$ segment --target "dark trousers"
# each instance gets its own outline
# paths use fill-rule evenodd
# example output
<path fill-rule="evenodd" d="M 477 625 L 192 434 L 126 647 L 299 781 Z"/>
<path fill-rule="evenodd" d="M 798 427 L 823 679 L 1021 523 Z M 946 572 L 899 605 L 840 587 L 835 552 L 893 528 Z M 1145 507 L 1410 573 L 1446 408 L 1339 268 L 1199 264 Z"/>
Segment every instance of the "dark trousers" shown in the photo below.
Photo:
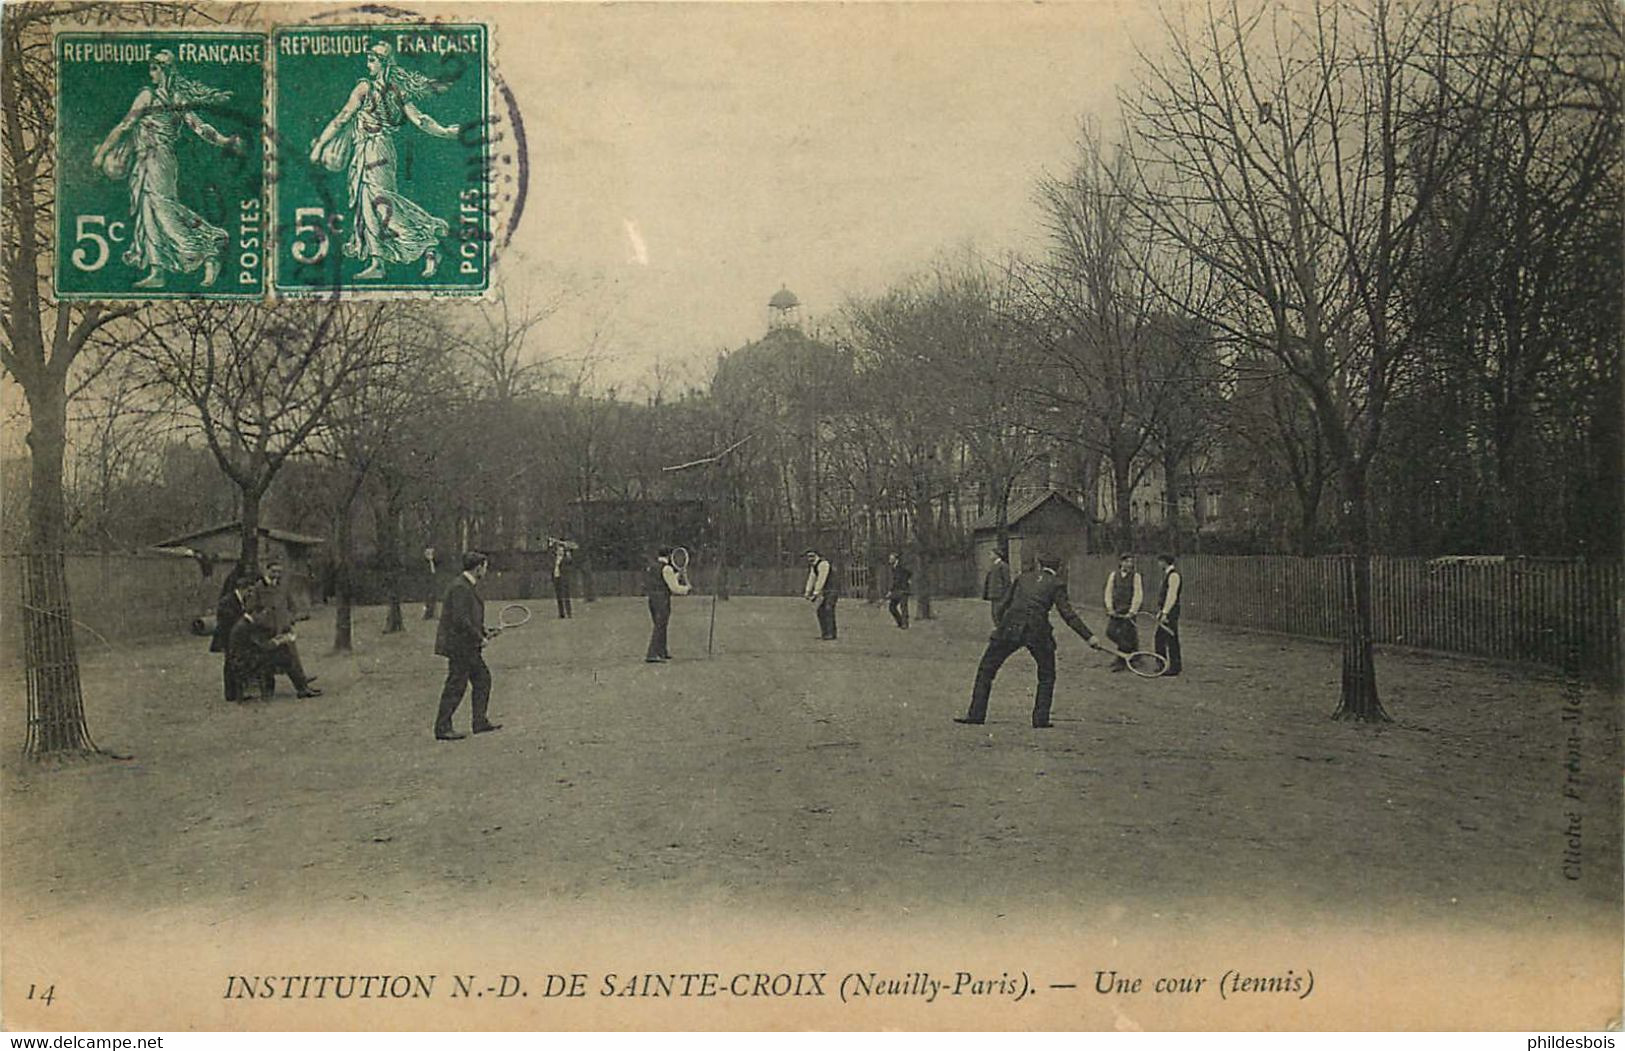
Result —
<path fill-rule="evenodd" d="M 1125 653 L 1132 653 L 1139 650 L 1139 644 L 1137 628 L 1132 617 L 1109 616 L 1105 634 L 1113 642 L 1117 649 Z M 1124 663 L 1121 658 L 1115 658 L 1114 666 L 1121 667 Z"/>
<path fill-rule="evenodd" d="M 909 623 L 909 592 L 893 593 L 890 598 L 888 610 L 899 628 L 907 628 Z"/>
<path fill-rule="evenodd" d="M 554 586 L 559 618 L 563 619 L 572 617 L 571 600 L 571 592 L 568 583 L 555 577 Z"/>
<path fill-rule="evenodd" d="M 285 673 L 298 691 L 307 688 L 308 678 L 301 661 L 296 643 L 290 642 L 278 647 L 270 659 L 273 671 Z"/>
<path fill-rule="evenodd" d="M 491 674 L 481 654 L 448 657 L 448 671 L 441 695 L 433 732 L 440 735 L 452 732 L 452 719 L 461 702 L 466 688 L 472 682 L 472 726 L 477 728 L 488 724 L 487 714 L 492 683 Z"/>
<path fill-rule="evenodd" d="M 261 697 L 269 697 L 275 691 L 275 677 L 278 673 L 286 674 L 297 692 L 302 692 L 308 688 L 308 678 L 302 666 L 295 643 L 287 643 L 265 652 L 254 651 L 249 655 L 226 659 L 224 671 L 224 683 L 225 699 L 229 701 L 244 700 L 246 687 L 256 686 Z"/>
<path fill-rule="evenodd" d="M 831 639 L 837 638 L 836 607 L 839 596 L 827 592 L 819 601 L 816 608 L 816 614 L 822 638 Z"/>
<path fill-rule="evenodd" d="M 671 612 L 671 601 L 669 596 L 650 596 L 649 601 L 649 608 L 652 621 L 652 629 L 646 659 L 670 658 L 668 647 L 667 633 Z"/>
<path fill-rule="evenodd" d="M 1159 627 L 1156 633 L 1155 652 L 1167 659 L 1166 675 L 1178 675 L 1182 669 L 1180 642 L 1178 634 L 1178 612 L 1176 611 L 1167 617 L 1165 624 Z"/>
<path fill-rule="evenodd" d="M 1035 642 L 1010 642 L 995 638 L 990 640 L 979 664 L 967 719 L 979 723 L 985 721 L 992 684 L 1002 664 L 1018 649 L 1026 648 L 1036 661 L 1038 678 L 1032 720 L 1035 726 L 1049 722 L 1056 676 L 1055 648 L 1052 640 Z"/>

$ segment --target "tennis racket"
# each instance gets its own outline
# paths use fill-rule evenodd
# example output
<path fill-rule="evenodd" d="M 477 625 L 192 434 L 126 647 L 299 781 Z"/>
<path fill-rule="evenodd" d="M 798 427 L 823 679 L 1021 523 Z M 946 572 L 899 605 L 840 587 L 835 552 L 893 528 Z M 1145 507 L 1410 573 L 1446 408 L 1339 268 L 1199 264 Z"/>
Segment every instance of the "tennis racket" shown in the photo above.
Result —
<path fill-rule="evenodd" d="M 677 571 L 680 583 L 687 587 L 689 582 L 687 572 L 691 557 L 689 551 L 684 547 L 679 546 L 673 548 L 670 556 L 672 565 Z"/>
<path fill-rule="evenodd" d="M 511 603 L 502 607 L 499 613 L 496 627 L 486 629 L 487 638 L 494 638 L 509 629 L 518 627 L 528 623 L 532 615 L 530 609 L 523 604 Z"/>
<path fill-rule="evenodd" d="M 1131 672 L 1142 677 L 1153 678 L 1161 676 L 1167 668 L 1167 659 L 1161 655 L 1150 651 L 1136 651 L 1132 653 L 1125 653 L 1110 645 L 1100 644 L 1099 649 L 1124 661 Z"/>
<path fill-rule="evenodd" d="M 1169 632 L 1168 627 L 1161 614 L 1153 610 L 1143 610 L 1136 615 L 1135 625 L 1140 632 L 1150 632 L 1152 638 L 1156 638 L 1160 633 Z"/>

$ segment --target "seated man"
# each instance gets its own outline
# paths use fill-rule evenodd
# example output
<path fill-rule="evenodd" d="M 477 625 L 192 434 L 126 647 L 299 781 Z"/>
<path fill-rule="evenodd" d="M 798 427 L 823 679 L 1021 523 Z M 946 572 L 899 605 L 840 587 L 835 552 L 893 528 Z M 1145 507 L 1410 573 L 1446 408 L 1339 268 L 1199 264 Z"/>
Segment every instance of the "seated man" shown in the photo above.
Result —
<path fill-rule="evenodd" d="M 268 695 L 276 673 L 288 674 L 299 698 L 321 696 L 321 691 L 311 685 L 298 661 L 292 630 L 279 634 L 274 631 L 270 615 L 260 606 L 244 613 L 231 630 L 226 655 L 228 681 L 235 683 L 237 696 L 242 698 L 244 687 L 257 683 L 263 695 Z"/>

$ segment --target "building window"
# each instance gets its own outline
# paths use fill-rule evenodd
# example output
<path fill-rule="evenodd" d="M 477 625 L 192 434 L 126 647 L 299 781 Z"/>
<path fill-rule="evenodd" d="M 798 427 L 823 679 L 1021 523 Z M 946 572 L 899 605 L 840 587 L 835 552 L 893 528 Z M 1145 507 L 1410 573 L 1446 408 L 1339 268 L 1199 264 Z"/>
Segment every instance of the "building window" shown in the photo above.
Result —
<path fill-rule="evenodd" d="M 1217 520 L 1220 516 L 1221 504 L 1220 493 L 1216 491 L 1208 491 L 1204 497 L 1204 518 L 1210 521 Z"/>

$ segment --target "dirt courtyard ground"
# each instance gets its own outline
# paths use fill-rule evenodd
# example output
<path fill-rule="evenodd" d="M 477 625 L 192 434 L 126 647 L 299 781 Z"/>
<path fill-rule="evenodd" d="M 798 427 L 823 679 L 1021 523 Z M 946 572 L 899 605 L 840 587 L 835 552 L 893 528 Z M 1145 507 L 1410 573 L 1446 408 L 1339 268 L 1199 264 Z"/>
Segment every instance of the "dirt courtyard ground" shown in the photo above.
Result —
<path fill-rule="evenodd" d="M 340 910 L 370 917 L 451 915 L 482 902 L 518 900 L 610 908 L 617 902 L 667 900 L 852 926 L 934 909 L 974 922 L 1125 910 L 1173 924 L 1198 921 L 1217 908 L 1267 913 L 1286 924 L 1334 915 L 1349 925 L 1417 923 L 1504 930 L 1557 921 L 1618 926 L 1620 910 L 1619 705 L 1611 690 L 1547 674 L 1430 655 L 1381 652 L 1378 683 L 1394 723 L 1380 728 L 1332 722 L 1340 655 L 1326 645 L 1189 624 L 1184 677 L 1151 681 L 1116 673 L 1063 628 L 1054 730 L 1030 730 L 1032 661 L 1017 653 L 996 682 L 988 726 L 958 726 L 987 627 L 983 602 L 939 601 L 937 618 L 897 631 L 882 608 L 844 600 L 838 642 L 819 642 L 811 607 L 795 599 L 741 598 L 718 605 L 718 655 L 705 656 L 709 598 L 676 602 L 669 665 L 644 664 L 648 612 L 637 599 L 577 603 L 577 618 L 562 622 L 538 599 L 535 620 L 489 646 L 498 733 L 439 743 L 430 733 L 444 662 L 431 654 L 433 629 L 410 608 L 406 634 L 381 635 L 382 610 L 358 610 L 355 654 L 331 654 L 331 610 L 301 626 L 302 649 L 326 696 L 229 705 L 219 698 L 219 662 L 200 638 L 83 653 L 86 704 L 94 738 L 133 760 L 36 766 L 18 760 L 20 698 L 5 708 L 3 904 L 8 929 L 87 909 L 137 912 L 185 905 L 195 917 L 265 918 Z"/>

